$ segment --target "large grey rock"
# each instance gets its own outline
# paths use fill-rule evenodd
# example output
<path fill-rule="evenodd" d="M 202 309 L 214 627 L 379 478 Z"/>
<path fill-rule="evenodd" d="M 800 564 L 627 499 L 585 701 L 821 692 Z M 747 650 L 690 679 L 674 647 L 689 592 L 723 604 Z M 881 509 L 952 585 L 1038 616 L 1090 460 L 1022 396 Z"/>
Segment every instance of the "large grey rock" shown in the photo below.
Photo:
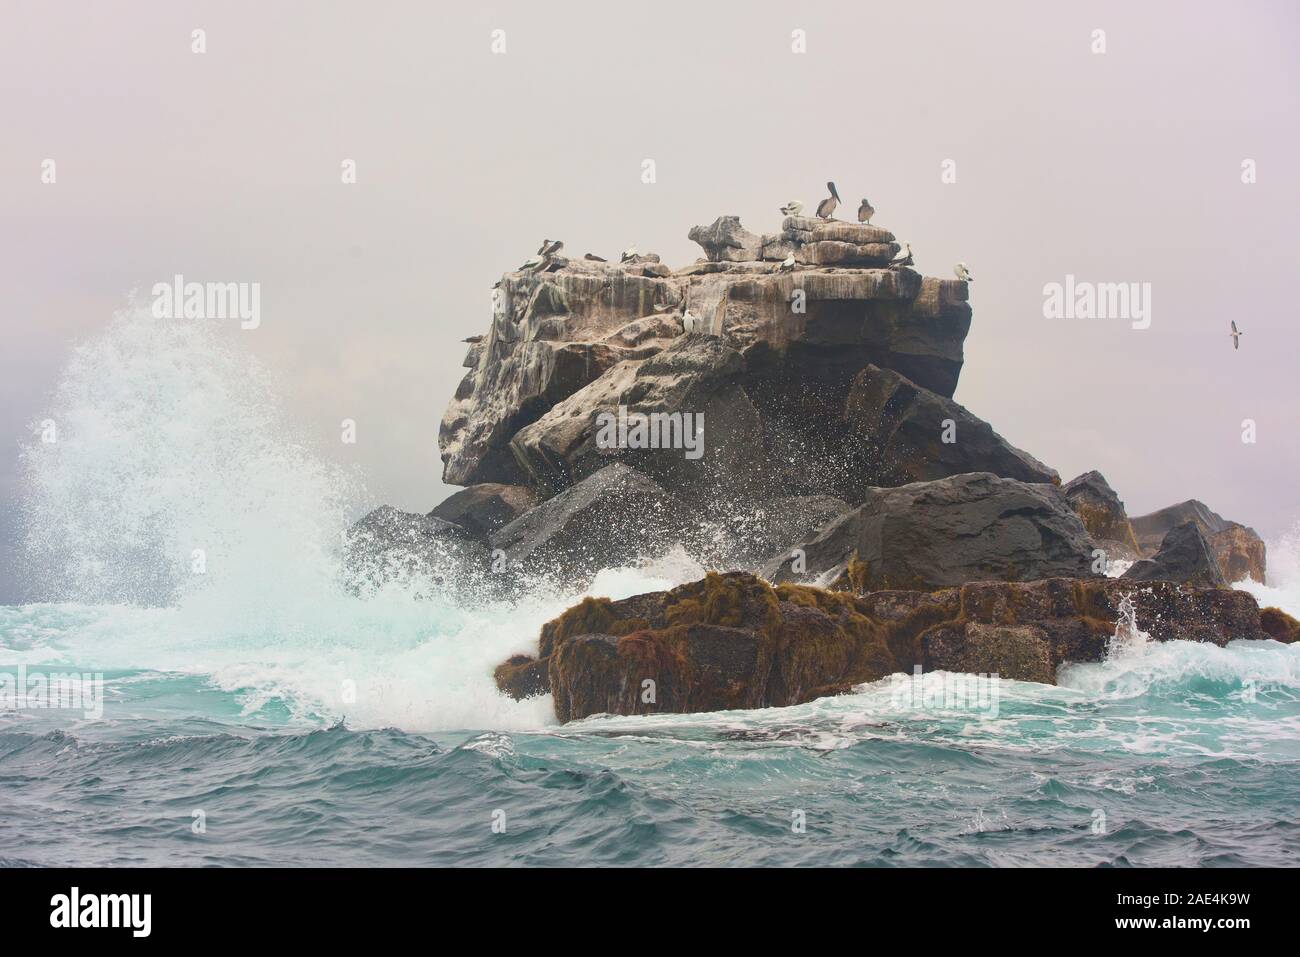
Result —
<path fill-rule="evenodd" d="M 1106 552 L 1108 560 L 1135 561 L 1141 553 L 1123 503 L 1102 474 L 1095 470 L 1082 474 L 1064 485 L 1062 490 L 1070 504 L 1098 546 Z"/>
<path fill-rule="evenodd" d="M 506 574 L 516 578 L 541 577 L 565 584 L 582 583 L 603 568 L 632 564 L 670 551 L 681 539 L 688 519 L 680 502 L 647 476 L 617 462 L 606 467 L 507 524 L 490 537 L 490 547 L 504 551 Z"/>
<path fill-rule="evenodd" d="M 638 362 L 625 362 L 564 401 L 515 436 L 510 446 L 530 483 L 549 492 L 566 488 L 617 460 L 631 466 L 678 492 L 727 488 L 734 494 L 761 480 L 764 460 L 760 419 L 739 381 L 744 367 L 741 355 L 717 337 L 682 336 L 651 358 Z M 686 449 L 684 441 L 667 448 L 599 447 L 602 413 L 618 418 L 621 407 L 630 416 L 675 417 L 683 429 L 689 424 L 697 449 Z"/>
<path fill-rule="evenodd" d="M 937 479 L 968 472 L 986 472 L 1031 483 L 1059 483 L 1058 473 L 1000 437 L 989 425 L 952 400 L 924 388 L 896 372 L 869 365 L 856 377 L 846 402 L 844 417 L 860 447 L 865 469 L 864 484 L 893 485 Z"/>
<path fill-rule="evenodd" d="M 490 330 L 485 339 L 472 344 L 467 362 L 474 361 L 445 412 L 438 437 L 448 484 L 502 483 L 517 485 L 522 476 L 509 449 L 509 441 L 519 429 L 623 360 L 645 358 L 669 343 L 674 328 L 655 318 L 655 306 L 671 306 L 680 296 L 674 285 L 660 278 L 643 276 L 617 264 L 571 261 L 560 271 L 547 273 L 516 272 L 505 275 L 497 291 Z"/>
<path fill-rule="evenodd" d="M 1189 521 L 1170 530 L 1153 558 L 1138 560 L 1120 577 L 1127 580 L 1142 581 L 1162 580 L 1198 586 L 1226 588 L 1229 584 L 1222 572 L 1207 540 L 1195 522 Z"/>
<path fill-rule="evenodd" d="M 1149 514 L 1130 519 L 1142 554 L 1149 557 L 1160 547 L 1169 531 L 1175 527 L 1189 521 L 1194 522 L 1205 536 L 1225 577 L 1232 583 L 1249 577 L 1263 584 L 1266 579 L 1266 544 L 1252 528 L 1225 519 L 1198 500 L 1189 500 Z"/>
<path fill-rule="evenodd" d="M 482 483 L 461 490 L 451 495 L 430 512 L 430 516 L 459 526 L 481 541 L 486 542 L 490 535 L 536 505 L 538 501 L 536 494 L 529 487 L 496 483 Z"/>
<path fill-rule="evenodd" d="M 846 573 L 856 590 L 932 589 L 977 581 L 1021 581 L 1053 577 L 1096 577 L 1091 567 L 1093 542 L 1057 487 L 1001 478 L 989 473 L 973 473 L 888 489 L 872 488 L 864 504 L 829 524 L 818 535 L 797 546 L 804 554 L 804 571 L 797 570 L 789 555 L 775 556 L 761 571 L 770 581 L 832 580 Z"/>

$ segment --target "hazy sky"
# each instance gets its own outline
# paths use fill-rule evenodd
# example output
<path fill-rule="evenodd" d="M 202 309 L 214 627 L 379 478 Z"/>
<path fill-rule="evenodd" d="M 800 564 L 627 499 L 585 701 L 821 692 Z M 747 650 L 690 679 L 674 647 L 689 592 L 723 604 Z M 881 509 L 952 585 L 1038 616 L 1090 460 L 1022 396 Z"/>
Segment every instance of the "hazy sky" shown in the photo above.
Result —
<path fill-rule="evenodd" d="M 327 458 L 361 466 L 376 498 L 424 511 L 445 496 L 435 439 L 442 412 L 462 373 L 463 338 L 487 330 L 490 284 L 549 237 L 609 256 L 633 242 L 677 267 L 700 255 L 686 230 L 730 212 L 755 231 L 776 231 L 784 200 L 816 201 L 830 177 L 850 205 L 868 195 L 879 223 L 911 242 L 920 271 L 946 277 L 959 259 L 971 264 L 974 317 L 957 400 L 1067 477 L 1098 467 L 1136 515 L 1192 496 L 1272 537 L 1300 519 L 1296 304 L 1300 151 L 1300 14 L 1296 2 L 1055 4 L 1039 3 L 529 3 L 507 4 L 262 2 L 4 3 L 0 16 L 0 274 L 7 303 L 0 338 L 0 537 L 12 538 L 18 449 L 42 411 L 71 345 L 99 331 L 130 291 L 170 277 L 262 283 L 262 328 L 229 334 L 280 376 L 290 409 Z M 1152 284 L 1152 327 L 1135 331 L 1126 320 L 1045 320 L 1042 287 L 1070 273 L 1082 280 Z M 0 547 L 0 600 L 7 592 L 13 556 Z M 357 445 L 339 442 L 341 419 L 358 421 Z M 1248 333 L 1236 354 L 1226 333 L 1232 318 Z M 1240 442 L 1244 418 L 1257 420 L 1257 444 Z M 343 160 L 356 160 L 358 183 L 340 183 Z M 42 160 L 57 161 L 57 183 L 41 183 Z M 641 162 L 656 160 L 658 182 L 641 183 Z M 1241 162 L 1256 160 L 1258 182 L 1242 184 Z M 791 52 L 792 30 L 806 30 L 807 53 Z M 940 182 L 943 160 L 956 161 L 957 183 Z M 506 54 L 490 52 L 494 29 L 505 30 Z M 196 28 L 206 30 L 207 53 L 190 51 Z M 1105 30 L 1106 53 L 1092 53 L 1093 30 Z"/>

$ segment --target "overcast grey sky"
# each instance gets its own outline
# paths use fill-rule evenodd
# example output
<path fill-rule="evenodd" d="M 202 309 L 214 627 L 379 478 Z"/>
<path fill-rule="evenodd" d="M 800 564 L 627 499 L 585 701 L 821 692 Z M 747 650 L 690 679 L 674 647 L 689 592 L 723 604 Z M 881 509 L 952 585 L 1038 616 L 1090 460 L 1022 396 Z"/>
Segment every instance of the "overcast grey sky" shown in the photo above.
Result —
<path fill-rule="evenodd" d="M 971 264 L 974 317 L 957 400 L 1067 477 L 1098 467 L 1136 515 L 1192 496 L 1274 537 L 1300 519 L 1295 277 L 1300 157 L 1300 14 L 1294 1 L 1047 4 L 1041 2 L 514 4 L 259 2 L 4 3 L 0 28 L 0 273 L 7 302 L 0 335 L 0 536 L 12 538 L 18 455 L 72 345 L 101 329 L 129 291 L 171 277 L 262 283 L 262 328 L 229 334 L 281 377 L 287 403 L 327 458 L 360 465 L 376 498 L 421 511 L 443 498 L 436 426 L 461 373 L 462 339 L 487 329 L 490 284 L 549 237 L 609 256 L 633 242 L 678 266 L 700 255 L 686 229 L 732 212 L 754 231 L 775 231 L 785 199 L 817 200 L 831 177 L 848 203 L 870 196 L 879 223 L 911 242 L 921 271 L 947 277 L 958 259 Z M 1042 287 L 1070 273 L 1083 280 L 1152 283 L 1152 327 L 1135 331 L 1123 320 L 1045 320 Z M 0 547 L 0 600 L 9 592 L 13 556 Z M 358 421 L 357 445 L 339 443 L 340 419 Z M 1232 318 L 1248 333 L 1236 354 L 1226 333 Z M 1241 443 L 1242 419 L 1257 420 L 1258 443 Z M 357 161 L 358 183 L 340 183 L 342 160 Z M 207 53 L 190 52 L 193 29 L 206 30 Z M 658 182 L 641 183 L 643 159 L 656 160 Z M 41 162 L 57 161 L 57 183 L 41 183 Z M 1241 162 L 1256 160 L 1258 182 L 1242 184 Z M 490 52 L 492 30 L 505 30 L 506 54 Z M 806 30 L 807 53 L 791 52 L 793 29 Z M 943 160 L 956 161 L 957 183 L 940 182 Z M 1106 53 L 1092 53 L 1094 29 L 1106 31 Z"/>

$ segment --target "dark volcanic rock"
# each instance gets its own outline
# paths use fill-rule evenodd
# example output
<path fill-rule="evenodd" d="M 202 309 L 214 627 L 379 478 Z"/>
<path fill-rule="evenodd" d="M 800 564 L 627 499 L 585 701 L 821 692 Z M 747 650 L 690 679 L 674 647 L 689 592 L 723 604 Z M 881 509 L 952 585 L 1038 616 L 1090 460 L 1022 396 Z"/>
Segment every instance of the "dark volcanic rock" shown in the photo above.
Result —
<path fill-rule="evenodd" d="M 975 581 L 1022 581 L 1055 576 L 1091 577 L 1093 542 L 1056 486 L 1024 483 L 982 472 L 888 489 L 871 488 L 865 503 L 827 526 L 820 534 L 798 546 L 806 555 L 806 571 L 797 572 L 788 555 L 778 556 L 762 568 L 764 576 L 773 581 L 828 578 L 850 570 L 860 591 L 896 588 L 932 589 Z"/>
<path fill-rule="evenodd" d="M 1169 530 L 1154 558 L 1137 560 L 1121 577 L 1126 580 L 1143 581 L 1162 580 L 1208 587 L 1226 588 L 1229 584 L 1225 579 L 1208 542 L 1196 523 L 1190 521 Z"/>
<path fill-rule="evenodd" d="M 537 504 L 537 495 L 529 487 L 492 483 L 482 483 L 461 490 L 451 495 L 430 512 L 430 516 L 458 525 L 479 540 L 486 542 L 490 535 Z"/>
<path fill-rule="evenodd" d="M 985 472 L 1030 483 L 1059 483 L 1059 473 L 1004 440 L 989 425 L 952 400 L 919 386 L 899 373 L 869 364 L 855 379 L 846 402 L 844 418 L 863 449 L 864 461 L 875 464 L 874 475 L 864 476 L 867 485 L 893 485 L 937 479 L 968 472 Z"/>
<path fill-rule="evenodd" d="M 1131 520 L 1142 555 L 1150 557 L 1157 551 L 1169 531 L 1176 526 L 1190 521 L 1195 523 L 1207 539 L 1221 570 L 1228 581 L 1233 582 L 1249 577 L 1260 583 L 1265 583 L 1266 561 L 1265 543 L 1252 528 L 1225 519 L 1198 500 L 1190 500 Z"/>
<path fill-rule="evenodd" d="M 1019 583 L 981 582 L 934 592 L 886 591 L 859 595 L 791 584 L 773 587 L 753 575 L 731 573 L 620 601 L 588 598 L 542 628 L 537 659 L 519 655 L 497 668 L 498 687 L 517 698 L 550 690 L 561 722 L 603 713 L 637 714 L 786 706 L 853 689 L 855 685 L 919 666 L 927 670 L 972 671 L 1052 684 L 1062 662 L 1101 660 L 1128 601 L 1137 626 L 1156 640 L 1204 641 L 1222 645 L 1237 638 L 1263 638 L 1258 607 L 1248 593 L 1217 589 L 1202 590 L 1160 581 L 1139 587 L 1113 579 L 1058 579 Z"/>
<path fill-rule="evenodd" d="M 618 463 L 608 466 L 499 529 L 490 539 L 491 548 L 505 552 L 506 573 L 545 577 L 564 582 L 581 582 L 605 567 L 636 563 L 640 559 L 664 553 L 680 540 L 686 517 L 679 501 L 648 477 Z"/>

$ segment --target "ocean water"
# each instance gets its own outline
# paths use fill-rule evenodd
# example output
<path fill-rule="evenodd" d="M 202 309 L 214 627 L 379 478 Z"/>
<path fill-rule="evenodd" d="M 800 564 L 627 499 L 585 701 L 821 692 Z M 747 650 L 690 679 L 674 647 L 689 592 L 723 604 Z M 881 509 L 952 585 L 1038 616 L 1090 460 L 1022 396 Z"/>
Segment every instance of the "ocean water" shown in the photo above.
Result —
<path fill-rule="evenodd" d="M 538 627 L 580 596 L 543 593 L 506 606 L 447 591 L 423 598 L 409 581 L 361 599 L 337 585 L 340 533 L 366 500 L 363 477 L 330 468 L 306 449 L 280 412 L 273 379 L 204 325 L 165 325 L 128 311 L 72 357 L 50 409 L 59 441 L 33 444 L 28 460 L 29 566 L 49 601 L 0 608 L 0 706 L 6 674 L 102 673 L 102 698 L 59 709 L 0 707 L 0 863 L 11 865 L 1082 865 L 1294 865 L 1300 862 L 1300 827 L 1294 815 L 1300 774 L 1300 647 L 1238 640 L 1227 647 L 1148 641 L 1138 621 L 1120 628 L 1107 661 L 1063 667 L 1057 687 L 1001 680 L 981 707 L 944 700 L 945 674 L 914 678 L 898 675 L 845 695 L 786 709 L 555 722 L 548 697 L 515 703 L 494 691 L 491 668 L 511 653 L 534 650 Z M 692 579 L 704 571 L 678 553 L 600 575 L 588 593 L 619 597 Z M 1264 601 L 1300 615 L 1300 534 L 1270 547 L 1271 586 L 1242 583 Z"/>

